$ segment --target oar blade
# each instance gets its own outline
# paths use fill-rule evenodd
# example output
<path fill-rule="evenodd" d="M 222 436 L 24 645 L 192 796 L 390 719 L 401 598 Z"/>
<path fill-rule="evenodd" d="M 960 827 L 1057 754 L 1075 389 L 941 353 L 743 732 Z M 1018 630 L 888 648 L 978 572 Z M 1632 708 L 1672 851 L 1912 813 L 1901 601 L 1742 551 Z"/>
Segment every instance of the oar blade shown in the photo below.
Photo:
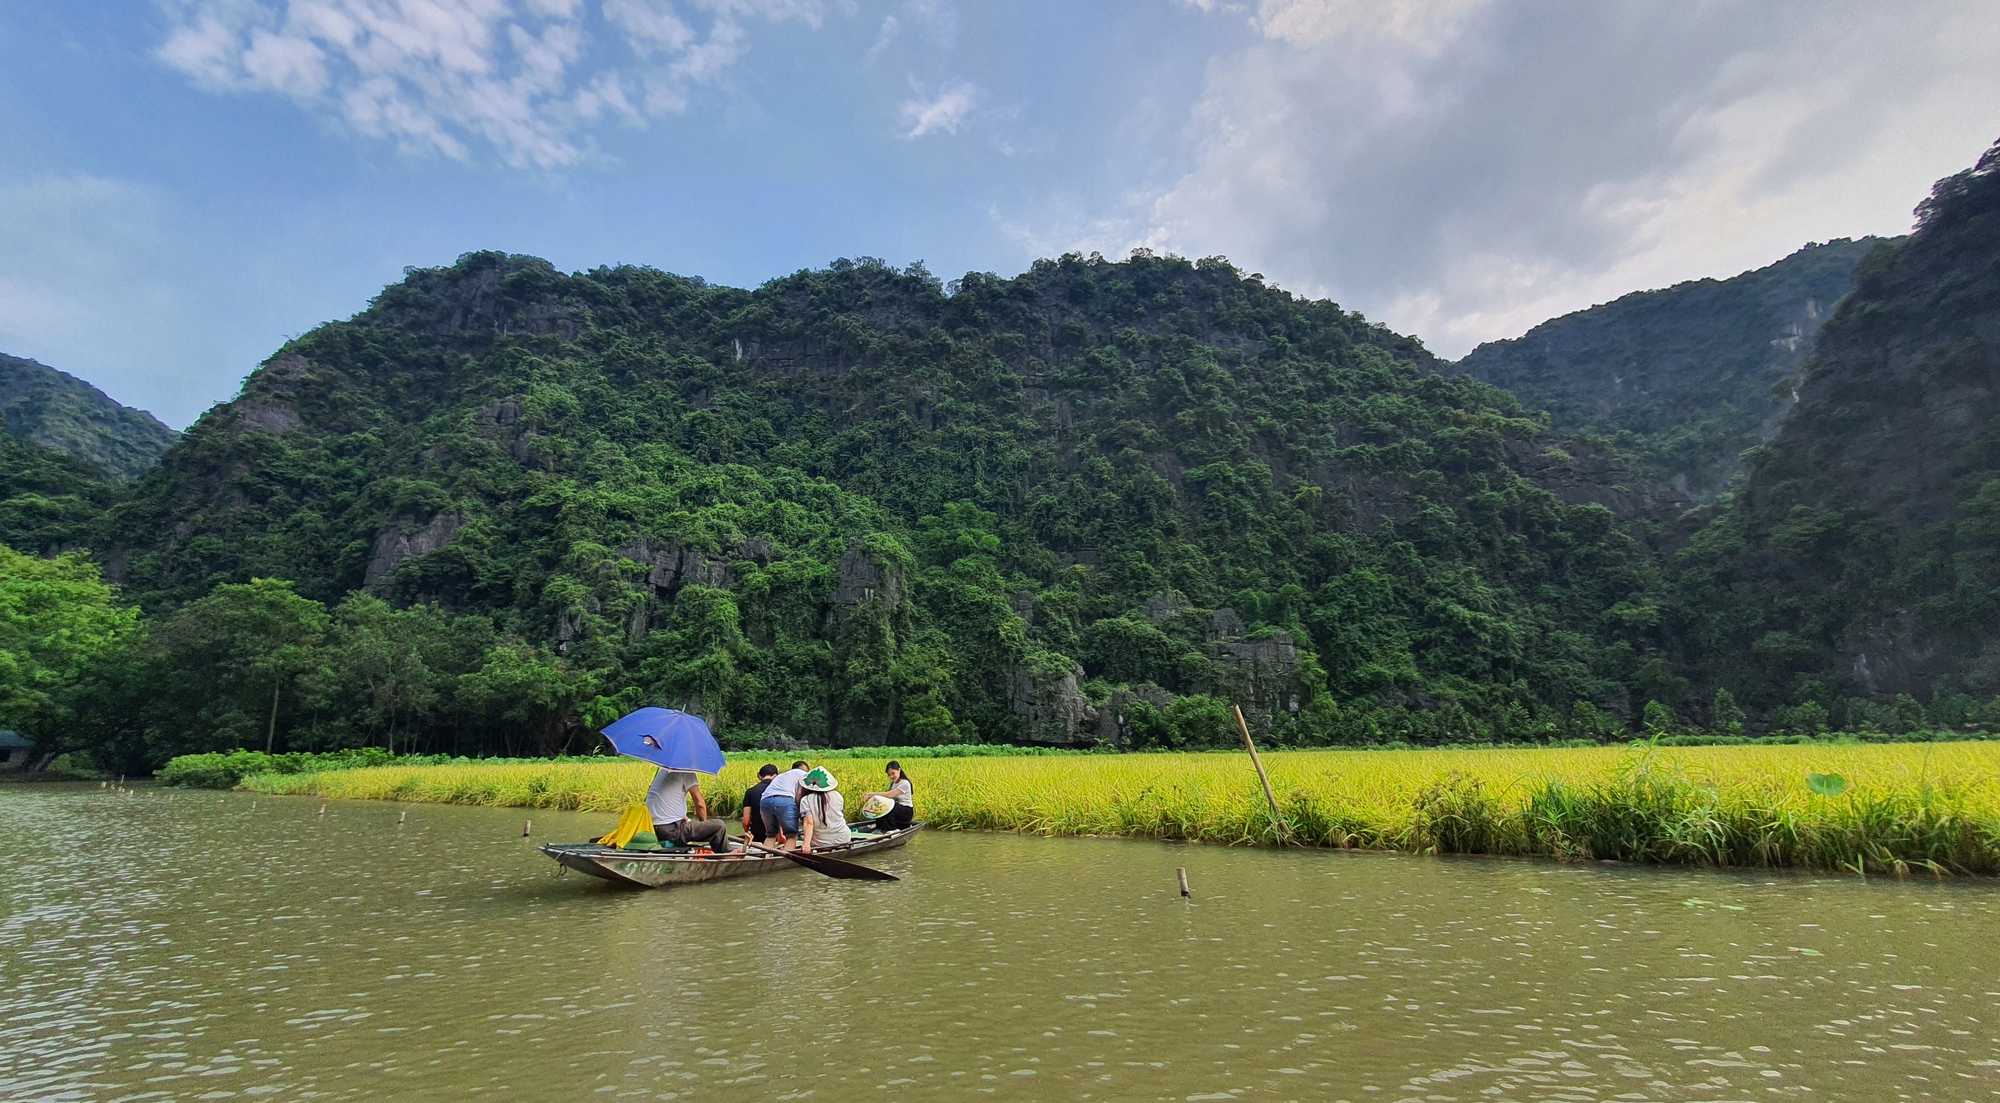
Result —
<path fill-rule="evenodd" d="M 758 850 L 780 855 L 794 862 L 827 876 L 839 879 L 852 879 L 891 882 L 900 881 L 899 877 L 877 869 L 835 858 L 830 856 L 769 847 L 751 841 L 748 846 Z"/>
<path fill-rule="evenodd" d="M 826 875 L 838 878 L 892 882 L 901 880 L 897 876 L 874 868 L 821 855 L 800 853 L 791 853 L 793 859 Z"/>

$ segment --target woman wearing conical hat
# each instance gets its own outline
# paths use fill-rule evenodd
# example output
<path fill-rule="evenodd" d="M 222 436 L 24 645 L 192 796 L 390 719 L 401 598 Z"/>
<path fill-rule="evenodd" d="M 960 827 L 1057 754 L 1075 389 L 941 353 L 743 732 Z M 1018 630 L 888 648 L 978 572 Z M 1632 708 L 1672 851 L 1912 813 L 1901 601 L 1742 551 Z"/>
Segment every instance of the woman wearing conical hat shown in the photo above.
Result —
<path fill-rule="evenodd" d="M 802 795 L 799 802 L 802 849 L 809 851 L 847 844 L 853 839 L 845 817 L 844 797 L 838 792 L 838 780 L 823 766 L 812 769 L 801 783 Z"/>

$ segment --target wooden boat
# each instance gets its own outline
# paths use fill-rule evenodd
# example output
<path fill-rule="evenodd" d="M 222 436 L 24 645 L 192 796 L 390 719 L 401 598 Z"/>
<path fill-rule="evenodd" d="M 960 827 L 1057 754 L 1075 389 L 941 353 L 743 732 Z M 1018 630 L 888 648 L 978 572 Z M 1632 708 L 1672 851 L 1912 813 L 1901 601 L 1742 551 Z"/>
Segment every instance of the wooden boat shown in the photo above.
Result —
<path fill-rule="evenodd" d="M 744 849 L 725 855 L 695 850 L 630 851 L 590 842 L 579 844 L 545 844 L 538 848 L 564 867 L 626 886 L 656 888 L 705 882 L 783 869 L 801 869 L 797 863 L 776 854 Z M 926 824 L 920 820 L 907 828 L 883 833 L 856 831 L 850 844 L 815 849 L 812 853 L 850 860 L 859 856 L 901 847 Z"/>

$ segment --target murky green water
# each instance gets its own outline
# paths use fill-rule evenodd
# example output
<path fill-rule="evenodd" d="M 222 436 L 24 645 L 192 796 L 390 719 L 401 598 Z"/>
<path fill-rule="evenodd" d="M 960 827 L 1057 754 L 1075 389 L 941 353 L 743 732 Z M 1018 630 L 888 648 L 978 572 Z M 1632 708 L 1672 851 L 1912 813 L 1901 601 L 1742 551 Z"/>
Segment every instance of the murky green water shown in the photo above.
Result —
<path fill-rule="evenodd" d="M 11 1100 L 284 1098 L 814 1100 L 1003 1098 L 1021 1100 L 1987 1100 L 2000 1094 L 2000 890 L 1990 883 L 1898 883 L 938 833 L 877 862 L 906 878 L 890 886 L 826 880 L 803 870 L 648 894 L 565 876 L 520 838 L 523 811 L 414 806 L 355 804 L 194 794 L 117 797 L 94 789 L 0 787 L 0 1097 Z M 537 838 L 577 839 L 610 819 L 533 813 Z M 1178 899 L 1173 868 L 1186 865 L 1197 896 Z"/>

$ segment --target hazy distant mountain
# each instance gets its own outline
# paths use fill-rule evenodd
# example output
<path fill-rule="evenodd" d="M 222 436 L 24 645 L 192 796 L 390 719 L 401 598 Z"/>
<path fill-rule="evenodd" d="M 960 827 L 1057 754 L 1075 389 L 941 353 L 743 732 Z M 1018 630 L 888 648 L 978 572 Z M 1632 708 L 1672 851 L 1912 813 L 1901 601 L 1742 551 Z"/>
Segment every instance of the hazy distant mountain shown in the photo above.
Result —
<path fill-rule="evenodd" d="M 1856 264 L 1886 239 L 1866 238 L 1809 245 L 1775 264 L 1727 279 L 1705 279 L 1632 295 L 1543 323 L 1520 338 L 1483 344 L 1458 363 L 1459 370 L 1514 392 L 1526 406 L 1550 410 L 1559 431 L 1600 433 L 1634 455 L 1660 479 L 1687 493 L 1713 494 L 1741 470 L 1740 452 L 1770 438 L 1795 395 L 1791 383 L 1838 300 L 1848 293 Z"/>
<path fill-rule="evenodd" d="M 36 361 L 0 354 L 0 414 L 7 435 L 71 456 L 114 480 L 131 480 L 154 465 L 179 435 L 147 412 L 119 404 L 88 383 Z"/>

